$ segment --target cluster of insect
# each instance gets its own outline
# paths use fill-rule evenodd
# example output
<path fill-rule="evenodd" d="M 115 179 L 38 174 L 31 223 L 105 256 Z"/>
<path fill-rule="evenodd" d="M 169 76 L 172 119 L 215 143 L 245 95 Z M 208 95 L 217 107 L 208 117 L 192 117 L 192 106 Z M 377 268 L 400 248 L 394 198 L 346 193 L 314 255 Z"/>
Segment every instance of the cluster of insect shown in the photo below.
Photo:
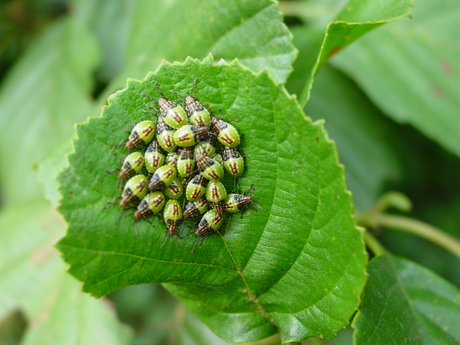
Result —
<path fill-rule="evenodd" d="M 123 144 L 128 151 L 135 150 L 125 157 L 119 172 L 119 178 L 125 182 L 119 204 L 122 209 L 135 209 L 134 216 L 136 220 L 162 214 L 169 235 L 175 235 L 185 219 L 194 220 L 197 227 L 194 233 L 198 237 L 216 232 L 223 225 L 225 212 L 236 213 L 248 207 L 252 202 L 251 196 L 244 194 L 227 193 L 225 186 L 221 181 L 226 173 L 235 178 L 243 174 L 245 166 L 243 155 L 236 149 L 240 143 L 240 134 L 232 124 L 212 116 L 210 111 L 193 96 L 189 95 L 179 105 L 166 97 L 158 90 L 161 97 L 156 100 L 147 95 L 142 95 L 156 101 L 158 108 L 151 106 L 157 112 L 156 121 L 148 120 L 137 123 L 132 130 L 127 140 Z M 156 115 L 150 111 L 145 110 L 146 113 Z"/>

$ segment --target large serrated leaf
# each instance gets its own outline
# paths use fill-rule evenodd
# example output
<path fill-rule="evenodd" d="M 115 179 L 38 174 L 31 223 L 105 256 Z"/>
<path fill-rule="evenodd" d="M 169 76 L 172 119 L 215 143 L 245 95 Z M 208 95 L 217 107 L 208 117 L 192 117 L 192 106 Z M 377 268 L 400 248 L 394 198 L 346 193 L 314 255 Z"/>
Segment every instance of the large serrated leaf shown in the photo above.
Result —
<path fill-rule="evenodd" d="M 162 283 L 218 335 L 229 341 L 252 341 L 280 332 L 284 340 L 299 340 L 311 336 L 331 337 L 347 324 L 349 318 L 356 308 L 365 278 L 364 266 L 366 262 L 361 234 L 356 228 L 352 215 L 351 198 L 345 187 L 343 169 L 338 165 L 335 147 L 328 139 L 320 123 L 313 123 L 305 117 L 297 102 L 271 80 L 267 73 L 255 75 L 237 62 L 216 64 L 209 58 L 202 62 L 190 59 L 183 64 L 163 63 L 155 73 L 149 74 L 143 81 L 129 80 L 127 88 L 111 96 L 102 116 L 78 127 L 78 138 L 75 142 L 75 153 L 69 156 L 70 166 L 60 176 L 62 198 L 60 211 L 69 222 L 68 234 L 58 243 L 65 260 L 71 264 L 70 272 L 84 282 L 84 289 L 97 297 L 128 285 L 151 282 Z M 120 194 L 116 176 L 105 173 L 119 166 L 119 160 L 115 153 L 122 154 L 124 149 L 109 150 L 127 136 L 125 129 L 150 115 L 143 112 L 153 102 L 141 94 L 159 97 L 155 85 L 165 92 L 173 90 L 184 96 L 191 91 L 193 82 L 197 78 L 194 95 L 215 113 L 222 113 L 224 118 L 238 120 L 235 125 L 243 135 L 241 148 L 247 156 L 245 173 L 239 180 L 242 190 L 254 184 L 254 199 L 264 210 L 245 212 L 244 217 L 233 216 L 218 234 L 211 235 L 192 252 L 196 240 L 191 235 L 180 240 L 180 247 L 171 239 L 162 247 L 165 237 L 165 226 L 157 218 L 134 225 L 131 217 L 118 218 L 120 210 L 107 204 Z"/>
<path fill-rule="evenodd" d="M 356 329 L 354 336 L 356 345 L 367 344 L 377 345 L 390 344 L 460 344 L 459 316 L 460 312 L 459 290 L 430 271 L 410 261 L 388 254 L 372 259 L 369 265 L 369 281 L 364 291 L 362 304 L 352 326 Z"/>

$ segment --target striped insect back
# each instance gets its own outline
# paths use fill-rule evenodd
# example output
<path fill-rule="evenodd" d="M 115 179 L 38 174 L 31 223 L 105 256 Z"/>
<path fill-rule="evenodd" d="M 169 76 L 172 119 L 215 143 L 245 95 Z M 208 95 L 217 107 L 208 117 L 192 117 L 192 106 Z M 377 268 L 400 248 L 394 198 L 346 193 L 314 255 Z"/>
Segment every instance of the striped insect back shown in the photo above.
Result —
<path fill-rule="evenodd" d="M 208 131 L 208 127 L 201 127 L 190 125 L 185 125 L 176 131 L 173 136 L 173 140 L 176 145 L 183 147 L 190 147 L 195 145 L 201 137 L 205 135 Z"/>
<path fill-rule="evenodd" d="M 220 120 L 214 117 L 211 122 L 212 126 L 218 134 L 217 138 L 222 145 L 231 147 L 236 148 L 240 143 L 240 136 L 238 132 L 234 126 L 222 120 Z"/>
<path fill-rule="evenodd" d="M 223 218 L 222 214 L 217 213 L 215 210 L 211 209 L 204 214 L 201 220 L 195 233 L 196 236 L 202 236 L 213 233 L 219 229 L 223 223 L 224 218 Z"/>
<path fill-rule="evenodd" d="M 240 153 L 239 153 L 237 149 L 231 147 L 225 146 L 223 149 L 223 164 L 226 171 L 234 177 L 238 177 L 242 175 L 244 171 L 244 160 Z"/>
<path fill-rule="evenodd" d="M 227 192 L 225 186 L 219 181 L 215 180 L 211 180 L 208 184 L 206 188 L 206 198 L 210 205 L 214 210 L 220 214 L 224 213 L 223 212 L 224 204 L 227 197 Z"/>
<path fill-rule="evenodd" d="M 157 139 L 155 138 L 154 138 L 149 145 L 144 155 L 145 161 L 145 166 L 148 172 L 152 174 L 160 167 L 164 164 L 166 156 L 165 155 L 162 151 Z"/>
<path fill-rule="evenodd" d="M 206 126 L 211 120 L 210 112 L 200 103 L 197 100 L 194 96 L 190 95 L 185 98 L 186 107 L 186 111 L 189 118 L 189 122 L 193 125 L 198 126 Z"/>
<path fill-rule="evenodd" d="M 148 186 L 149 190 L 158 190 L 166 187 L 170 185 L 176 176 L 177 174 L 176 168 L 173 168 L 175 167 L 169 165 L 165 165 L 157 169 L 157 170 L 152 176 L 150 182 Z"/>
<path fill-rule="evenodd" d="M 188 117 L 183 107 L 179 105 L 164 97 L 158 98 L 158 104 L 161 110 L 161 115 L 164 119 L 165 123 L 169 126 L 175 129 L 179 129 L 180 128 L 188 123 Z"/>
<path fill-rule="evenodd" d="M 196 201 L 201 198 L 205 194 L 206 190 L 206 187 L 209 182 L 203 175 L 199 173 L 189 182 L 186 188 L 186 199 L 189 201 Z"/>
<path fill-rule="evenodd" d="M 216 160 L 209 157 L 204 156 L 198 153 L 195 157 L 197 164 L 199 170 L 204 177 L 209 180 L 218 180 L 222 179 L 224 175 L 224 171 L 222 165 Z"/>
<path fill-rule="evenodd" d="M 123 208 L 128 208 L 137 205 L 140 201 L 147 193 L 147 188 L 148 180 L 146 176 L 140 174 L 133 177 L 128 180 L 124 187 L 119 205 Z"/>
<path fill-rule="evenodd" d="M 146 194 L 138 206 L 134 214 L 135 219 L 145 218 L 158 213 L 163 209 L 166 200 L 165 195 L 161 192 L 157 191 Z"/>
<path fill-rule="evenodd" d="M 173 138 L 175 131 L 173 128 L 166 124 L 165 119 L 161 116 L 160 115 L 157 119 L 157 123 L 156 134 L 158 142 L 162 149 L 168 152 L 172 151 L 175 147 L 174 141 Z"/>
<path fill-rule="evenodd" d="M 166 204 L 164 210 L 164 220 L 166 224 L 169 234 L 173 235 L 177 232 L 178 228 L 182 223 L 183 219 L 183 213 L 182 208 L 179 202 L 174 199 L 170 199 Z"/>
<path fill-rule="evenodd" d="M 196 162 L 195 161 L 193 153 L 193 148 L 189 147 L 184 147 L 182 149 L 177 162 L 177 168 L 178 172 L 181 177 L 186 177 L 192 174 L 195 169 Z"/>
<path fill-rule="evenodd" d="M 144 159 L 143 155 L 139 152 L 134 152 L 125 157 L 125 158 L 122 164 L 118 177 L 121 179 L 125 179 L 130 178 L 139 173 L 144 165 Z"/>
<path fill-rule="evenodd" d="M 149 120 L 145 120 L 135 125 L 129 136 L 128 140 L 125 145 L 127 149 L 132 149 L 147 145 L 153 139 L 155 132 L 156 127 L 155 123 Z"/>

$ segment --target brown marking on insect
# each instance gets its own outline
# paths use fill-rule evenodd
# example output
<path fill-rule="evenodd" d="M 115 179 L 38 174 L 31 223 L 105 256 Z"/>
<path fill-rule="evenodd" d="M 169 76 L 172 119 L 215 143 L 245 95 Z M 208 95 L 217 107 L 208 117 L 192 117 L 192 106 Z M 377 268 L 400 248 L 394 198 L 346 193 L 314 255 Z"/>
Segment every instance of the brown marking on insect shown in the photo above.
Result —
<path fill-rule="evenodd" d="M 236 163 L 230 163 L 229 166 L 231 171 L 233 175 L 237 175 L 239 173 L 238 164 Z"/>

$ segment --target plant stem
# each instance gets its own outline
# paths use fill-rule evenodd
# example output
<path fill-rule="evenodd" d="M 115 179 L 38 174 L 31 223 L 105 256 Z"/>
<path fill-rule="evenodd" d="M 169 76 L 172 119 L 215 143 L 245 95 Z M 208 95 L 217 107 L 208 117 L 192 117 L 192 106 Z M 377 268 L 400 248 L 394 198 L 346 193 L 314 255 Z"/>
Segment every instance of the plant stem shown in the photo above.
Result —
<path fill-rule="evenodd" d="M 449 251 L 456 256 L 460 258 L 460 241 L 435 227 L 420 221 L 402 216 L 383 214 L 381 214 L 376 216 L 373 222 L 374 226 L 380 226 L 392 228 L 396 230 L 405 231 L 422 237 L 435 243 Z"/>
<path fill-rule="evenodd" d="M 375 256 L 379 256 L 385 254 L 386 250 L 385 249 L 378 241 L 374 236 L 367 231 L 365 232 L 364 233 L 364 240 L 369 249 L 373 252 Z"/>

